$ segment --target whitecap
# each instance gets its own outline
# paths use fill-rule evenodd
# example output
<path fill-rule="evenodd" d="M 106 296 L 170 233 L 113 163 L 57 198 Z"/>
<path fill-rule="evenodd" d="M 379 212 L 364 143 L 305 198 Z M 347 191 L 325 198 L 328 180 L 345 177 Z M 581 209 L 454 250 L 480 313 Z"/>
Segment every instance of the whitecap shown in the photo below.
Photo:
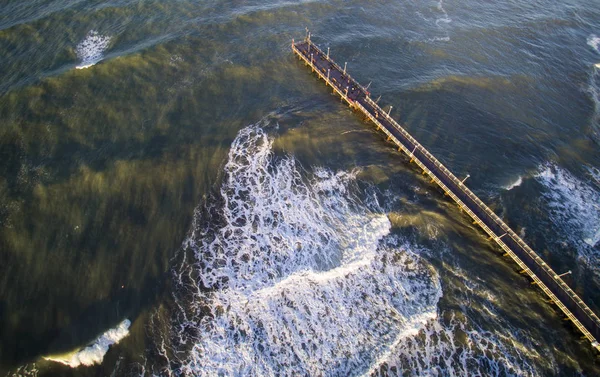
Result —
<path fill-rule="evenodd" d="M 435 22 L 435 23 L 439 28 L 440 24 L 440 23 L 444 23 L 448 24 L 448 23 L 452 22 L 452 20 L 449 16 L 444 6 L 443 0 L 439 0 L 438 4 L 437 5 L 437 9 L 442 13 L 441 17 L 437 18 Z"/>
<path fill-rule="evenodd" d="M 409 38 L 410 42 L 423 43 L 450 42 L 450 37 L 447 27 L 452 21 L 444 6 L 443 0 L 439 0 L 434 6 L 428 5 L 425 9 L 416 11 L 414 14 L 424 21 L 424 24 L 430 24 L 431 26 L 435 25 L 434 30 L 442 31 L 443 35 L 439 35 L 430 37 L 427 36 L 433 28 L 428 27 L 424 33 L 415 32 L 418 36 L 415 38 Z"/>
<path fill-rule="evenodd" d="M 521 176 L 519 176 L 515 181 L 503 187 L 503 188 L 508 191 L 512 189 L 521 185 L 523 181 L 523 177 Z"/>
<path fill-rule="evenodd" d="M 83 41 L 78 44 L 76 49 L 77 55 L 81 62 L 76 68 L 81 69 L 87 68 L 93 66 L 104 58 L 104 52 L 107 48 L 111 39 L 111 36 L 101 35 L 96 30 L 91 30 Z"/>
<path fill-rule="evenodd" d="M 595 50 L 596 52 L 600 53 L 600 38 L 593 34 L 591 34 L 587 39 L 587 44 Z"/>
<path fill-rule="evenodd" d="M 588 172 L 589 176 L 591 177 L 594 184 L 599 188 L 600 188 L 600 169 L 593 167 L 589 166 L 585 168 L 589 171 Z"/>
<path fill-rule="evenodd" d="M 61 363 L 70 367 L 75 368 L 81 365 L 89 366 L 102 363 L 102 361 L 109 348 L 113 345 L 118 343 L 129 334 L 129 328 L 131 324 L 130 320 L 126 319 L 116 327 L 108 330 L 97 338 L 93 343 L 86 347 L 72 352 L 60 355 L 50 355 L 43 358 L 47 360 Z"/>

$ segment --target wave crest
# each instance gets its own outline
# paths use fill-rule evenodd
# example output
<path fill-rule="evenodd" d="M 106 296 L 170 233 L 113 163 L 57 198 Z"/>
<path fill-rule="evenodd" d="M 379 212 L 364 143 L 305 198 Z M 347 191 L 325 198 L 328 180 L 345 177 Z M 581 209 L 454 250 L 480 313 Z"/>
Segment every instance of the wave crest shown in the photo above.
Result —
<path fill-rule="evenodd" d="M 76 49 L 77 55 L 81 62 L 76 68 L 79 69 L 87 68 L 96 64 L 104 58 L 104 52 L 107 48 L 110 42 L 111 38 L 110 36 L 102 35 L 95 30 L 91 30 L 83 41 L 78 44 Z"/>
<path fill-rule="evenodd" d="M 129 334 L 129 328 L 131 324 L 130 320 L 126 319 L 113 329 L 110 329 L 100 336 L 90 345 L 82 349 L 63 355 L 52 355 L 43 358 L 47 360 L 58 362 L 71 367 L 71 368 L 75 368 L 81 365 L 89 366 L 102 363 L 104 356 L 108 351 L 109 347 L 119 342 Z"/>

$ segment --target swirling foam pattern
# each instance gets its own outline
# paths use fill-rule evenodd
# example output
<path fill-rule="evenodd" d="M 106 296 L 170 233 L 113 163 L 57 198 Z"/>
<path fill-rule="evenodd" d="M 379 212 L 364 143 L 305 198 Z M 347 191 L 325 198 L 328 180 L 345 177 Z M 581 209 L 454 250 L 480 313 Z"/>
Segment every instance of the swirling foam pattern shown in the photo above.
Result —
<path fill-rule="evenodd" d="M 190 249 L 194 250 L 202 288 L 194 297 L 199 310 L 209 310 L 211 314 L 202 316 L 196 327 L 195 343 L 180 370 L 183 374 L 210 375 L 221 373 L 228 375 L 318 375 L 322 374 L 347 375 L 368 371 L 400 338 L 414 335 L 427 321 L 437 317 L 437 303 L 442 293 L 437 275 L 421 258 L 394 245 L 393 237 L 388 237 L 391 225 L 386 216 L 370 212 L 353 199 L 349 189 L 355 174 L 316 169 L 311 180 L 304 179 L 292 157 L 274 159 L 271 152 L 272 141 L 259 126 L 250 126 L 241 131 L 232 146 L 225 169 L 226 175 L 221 191 L 223 201 L 222 218 L 212 219 L 207 227 L 194 233 L 187 242 Z M 190 333 L 183 331 L 178 335 L 184 338 Z"/>
<path fill-rule="evenodd" d="M 219 196 L 197 211 L 191 233 L 184 246 L 193 255 L 191 268 L 174 269 L 180 295 L 177 299 L 180 311 L 174 316 L 170 347 L 162 341 L 157 352 L 169 360 L 169 374 L 184 375 L 270 376 L 275 375 L 304 376 L 330 376 L 407 374 L 412 375 L 462 375 L 475 372 L 490 375 L 532 375 L 532 368 L 524 356 L 512 350 L 512 337 L 478 329 L 463 318 L 442 322 L 438 316 L 438 305 L 442 292 L 439 275 L 422 257 L 433 253 L 390 234 L 391 224 L 376 201 L 362 202 L 357 196 L 354 172 L 333 172 L 317 167 L 311 174 L 301 170 L 292 157 L 274 158 L 272 151 L 272 141 L 260 126 L 254 125 L 241 130 L 231 147 Z"/>
<path fill-rule="evenodd" d="M 536 175 L 536 179 L 545 186 L 546 190 L 543 195 L 548 204 L 550 217 L 554 224 L 564 230 L 564 237 L 577 247 L 579 255 L 591 268 L 596 269 L 600 256 L 595 246 L 600 242 L 600 193 L 593 184 L 594 176 L 598 169 L 590 169 L 591 182 L 585 182 L 580 180 L 567 171 L 555 165 L 547 165 L 540 168 L 540 172 Z"/>

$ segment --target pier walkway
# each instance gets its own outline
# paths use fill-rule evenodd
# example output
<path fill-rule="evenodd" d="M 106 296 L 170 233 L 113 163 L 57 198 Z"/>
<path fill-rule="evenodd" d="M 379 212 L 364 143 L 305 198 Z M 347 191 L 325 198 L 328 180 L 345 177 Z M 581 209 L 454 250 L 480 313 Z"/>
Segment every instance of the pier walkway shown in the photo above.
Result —
<path fill-rule="evenodd" d="M 430 153 L 402 127 L 378 106 L 371 98 L 367 88 L 363 87 L 346 72 L 346 65 L 343 69 L 329 57 L 329 51 L 325 53 L 312 43 L 309 35 L 301 42 L 292 42 L 292 51 L 307 65 L 352 108 L 362 113 L 375 124 L 377 128 L 387 135 L 387 139 L 397 145 L 399 149 L 409 156 L 411 162 L 415 162 L 426 174 L 473 219 L 474 223 L 479 225 L 504 251 L 506 256 L 510 256 L 520 268 L 520 273 L 528 275 L 532 280 L 532 284 L 536 284 L 563 313 L 576 326 L 595 349 L 600 352 L 600 320 L 592 311 L 552 268 L 548 265 L 510 228 L 460 180 Z"/>

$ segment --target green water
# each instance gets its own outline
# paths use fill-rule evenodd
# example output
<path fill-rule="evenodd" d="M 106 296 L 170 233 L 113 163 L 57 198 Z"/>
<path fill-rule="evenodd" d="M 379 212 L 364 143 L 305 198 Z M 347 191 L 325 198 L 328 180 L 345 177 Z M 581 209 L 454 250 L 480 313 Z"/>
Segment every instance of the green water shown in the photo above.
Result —
<path fill-rule="evenodd" d="M 281 127 L 274 134 L 276 155 L 293 155 L 306 170 L 322 165 L 337 171 L 363 167 L 359 178 L 398 199 L 388 212 L 394 231 L 442 253 L 428 260 L 439 272 L 445 291 L 440 303 L 440 318 L 465 318 L 505 335 L 518 334 L 532 343 L 511 342 L 517 356 L 538 345 L 542 350 L 532 364 L 547 375 L 599 374 L 593 353 L 544 301 L 539 293 L 513 271 L 516 267 L 496 256 L 487 240 L 376 132 L 335 98 L 292 56 L 289 44 L 309 27 L 323 49 L 330 47 L 339 64 L 348 60 L 351 74 L 365 85 L 372 80 L 372 90 L 415 137 L 459 176 L 471 173 L 470 186 L 518 231 L 526 228 L 527 240 L 557 271 L 576 270 L 569 283 L 598 313 L 597 245 L 588 249 L 592 266 L 581 261 L 578 243 L 570 242 L 571 227 L 554 224 L 541 197 L 544 187 L 532 177 L 542 164 L 555 163 L 598 190 L 586 169 L 600 166 L 594 102 L 588 91 L 598 80 L 590 65 L 600 57 L 585 43 L 600 18 L 593 6 L 583 2 L 564 4 L 426 4 L 342 2 L 338 1 L 283 3 L 164 1 L 1 1 L 0 6 L 0 271 L 0 375 L 25 365 L 43 375 L 122 375 L 140 372 L 140 365 L 158 358 L 153 331 L 165 324 L 155 318 L 172 315 L 172 268 L 180 261 L 178 251 L 191 230 L 195 209 L 219 190 L 229 147 L 240 129 L 265 119 Z M 41 358 L 81 348 L 126 317 L 133 321 L 129 336 L 107 354 L 101 367 L 71 369 Z M 111 38 L 103 60 L 90 68 L 78 70 L 77 46 L 91 29 Z M 489 319 L 487 289 L 495 293 L 494 304 L 508 331 Z M 476 282 L 468 313 L 463 300 L 469 282 Z M 526 183 L 508 192 L 500 188 L 522 175 Z"/>

